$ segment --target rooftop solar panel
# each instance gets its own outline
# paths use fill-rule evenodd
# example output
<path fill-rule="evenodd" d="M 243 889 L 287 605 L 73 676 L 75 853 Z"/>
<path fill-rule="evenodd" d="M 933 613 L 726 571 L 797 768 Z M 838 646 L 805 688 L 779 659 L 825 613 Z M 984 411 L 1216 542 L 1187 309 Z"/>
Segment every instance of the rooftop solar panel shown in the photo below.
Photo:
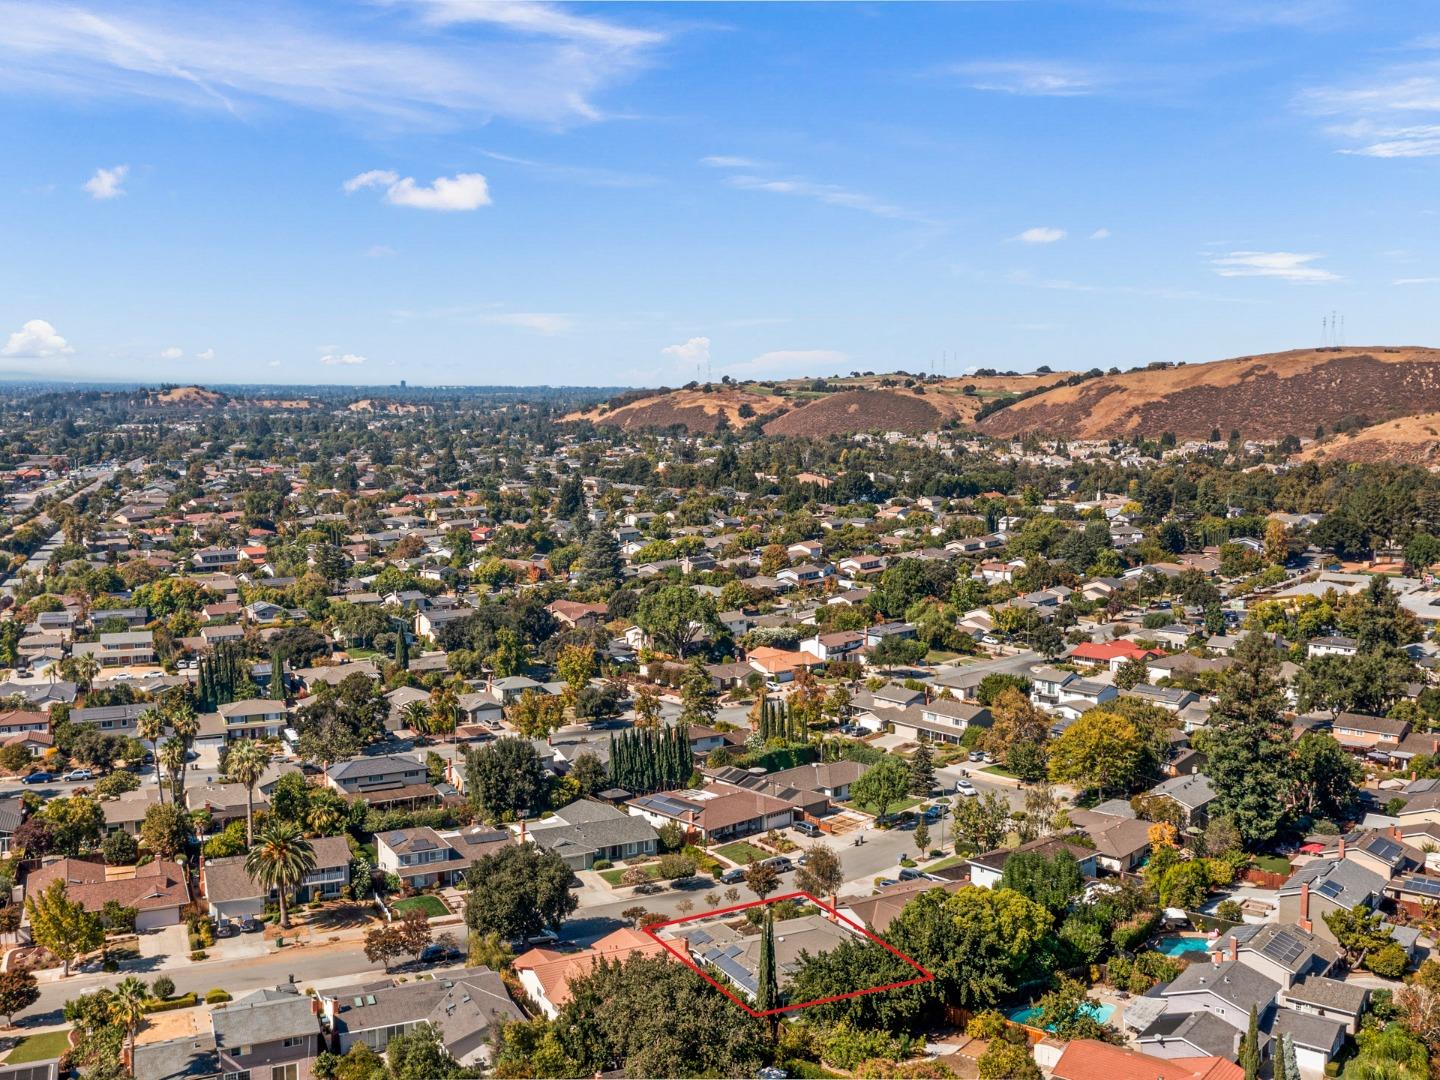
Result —
<path fill-rule="evenodd" d="M 1280 964 L 1287 967 L 1295 962 L 1305 951 L 1305 947 L 1298 939 L 1283 931 L 1279 931 L 1271 936 L 1269 940 L 1261 947 L 1261 953 Z"/>
<path fill-rule="evenodd" d="M 1344 889 L 1340 883 L 1332 880 L 1325 880 L 1318 885 L 1316 891 L 1322 895 L 1332 899 L 1338 898 L 1343 893 Z"/>
<path fill-rule="evenodd" d="M 1428 896 L 1440 896 L 1440 880 L 1423 878 L 1409 878 L 1402 881 L 1401 885 L 1404 890 Z"/>

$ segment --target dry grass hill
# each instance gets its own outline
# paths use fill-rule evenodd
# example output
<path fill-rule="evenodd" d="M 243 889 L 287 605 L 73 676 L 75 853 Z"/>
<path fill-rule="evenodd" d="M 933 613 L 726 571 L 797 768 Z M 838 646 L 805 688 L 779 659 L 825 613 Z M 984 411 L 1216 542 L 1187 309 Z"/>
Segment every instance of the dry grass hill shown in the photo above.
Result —
<path fill-rule="evenodd" d="M 1374 423 L 1424 410 L 1440 410 L 1440 350 L 1417 347 L 1347 347 L 1300 350 L 1237 358 L 1203 364 L 1139 369 L 1050 390 L 991 414 L 980 423 L 980 431 L 999 437 L 1039 431 L 1078 439 L 1138 435 L 1152 436 L 1171 431 L 1182 437 L 1205 437 L 1215 428 L 1261 439 L 1290 434 L 1308 438 L 1320 424 L 1329 428 L 1342 419 L 1360 416 Z"/>
<path fill-rule="evenodd" d="M 1297 459 L 1308 461 L 1377 462 L 1382 461 L 1440 467 L 1440 412 L 1429 412 L 1397 418 L 1383 423 L 1338 435 L 1307 445 Z"/>
<path fill-rule="evenodd" d="M 722 419 L 732 427 L 740 427 L 764 417 L 766 434 L 816 436 L 873 431 L 901 431 L 915 434 L 934 429 L 951 419 L 968 424 L 983 405 L 997 398 L 1044 387 L 1065 379 L 1069 372 L 1007 376 L 976 376 L 926 382 L 899 375 L 860 376 L 847 378 L 730 384 L 714 383 L 682 389 L 625 395 L 589 410 L 571 414 L 566 420 L 585 419 L 630 430 L 682 426 L 692 433 L 715 431 Z"/>
<path fill-rule="evenodd" d="M 228 399 L 224 394 L 198 386 L 169 387 L 161 391 L 145 391 L 145 403 L 151 406 L 189 408 L 206 408 L 223 406 Z"/>

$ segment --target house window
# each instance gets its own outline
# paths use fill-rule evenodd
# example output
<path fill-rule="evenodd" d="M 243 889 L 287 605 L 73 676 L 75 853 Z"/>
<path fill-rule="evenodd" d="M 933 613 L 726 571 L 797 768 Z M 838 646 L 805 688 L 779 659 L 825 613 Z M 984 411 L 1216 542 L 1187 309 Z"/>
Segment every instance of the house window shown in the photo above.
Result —
<path fill-rule="evenodd" d="M 293 1062 L 286 1064 L 272 1067 L 272 1075 L 271 1080 L 299 1080 L 299 1063 Z"/>

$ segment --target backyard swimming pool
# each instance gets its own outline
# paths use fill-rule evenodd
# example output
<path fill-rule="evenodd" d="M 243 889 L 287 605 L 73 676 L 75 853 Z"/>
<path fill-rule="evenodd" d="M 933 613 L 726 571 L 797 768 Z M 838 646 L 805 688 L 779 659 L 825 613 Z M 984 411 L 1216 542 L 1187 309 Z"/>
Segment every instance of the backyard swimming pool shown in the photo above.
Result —
<path fill-rule="evenodd" d="M 1033 1027 L 1040 1014 L 1039 1008 L 1034 1006 L 1013 1009 L 1006 1013 L 1007 1018 L 1013 1022 Z M 1099 1023 L 1107 1023 L 1117 1008 L 1112 1004 L 1091 1001 L 1083 1010 Z"/>
<path fill-rule="evenodd" d="M 1209 943 L 1206 938 L 1200 937 L 1171 936 L 1161 939 L 1155 950 L 1169 957 L 1181 957 L 1188 953 L 1202 953 L 1208 951 Z"/>

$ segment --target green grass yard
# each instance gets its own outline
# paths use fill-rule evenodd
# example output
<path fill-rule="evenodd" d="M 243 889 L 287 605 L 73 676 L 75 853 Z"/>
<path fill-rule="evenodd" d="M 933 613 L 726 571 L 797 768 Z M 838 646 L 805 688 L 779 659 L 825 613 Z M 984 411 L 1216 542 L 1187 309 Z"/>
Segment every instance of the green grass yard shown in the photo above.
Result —
<path fill-rule="evenodd" d="M 996 775 L 1003 776 L 1013 779 L 1018 779 L 1017 775 L 1003 766 L 996 763 L 995 765 L 987 766 L 981 769 L 983 772 Z"/>
<path fill-rule="evenodd" d="M 886 811 L 887 815 L 893 816 L 914 808 L 928 799 L 920 797 L 908 797 L 888 805 Z M 876 811 L 874 807 L 857 801 L 853 801 L 849 804 L 854 808 L 868 814 L 875 815 Z"/>
<path fill-rule="evenodd" d="M 632 867 L 622 866 L 599 872 L 601 876 L 611 887 L 620 887 L 623 875 Z M 646 872 L 651 881 L 658 880 L 659 870 L 658 861 L 639 867 Z"/>
<path fill-rule="evenodd" d="M 715 854 L 738 865 L 743 866 L 752 861 L 762 861 L 767 858 L 771 857 L 769 853 L 746 841 L 738 841 L 723 846 L 715 850 Z"/>
<path fill-rule="evenodd" d="M 392 905 L 396 913 L 403 916 L 412 910 L 420 910 L 429 918 L 441 917 L 448 914 L 448 910 L 442 901 L 436 896 L 426 894 L 423 894 L 397 901 Z"/>
<path fill-rule="evenodd" d="M 1252 862 L 1256 869 L 1271 873 L 1288 874 L 1292 871 L 1289 860 L 1282 856 L 1276 855 L 1259 855 L 1253 857 Z"/>
<path fill-rule="evenodd" d="M 957 865 L 964 863 L 966 859 L 959 855 L 951 855 L 924 866 L 923 870 L 927 872 L 936 872 Z"/>
<path fill-rule="evenodd" d="M 5 1060 L 5 1065 L 10 1065 L 51 1060 L 60 1057 L 68 1048 L 68 1033 L 70 1029 L 66 1029 L 28 1036 L 20 1040 Z"/>

